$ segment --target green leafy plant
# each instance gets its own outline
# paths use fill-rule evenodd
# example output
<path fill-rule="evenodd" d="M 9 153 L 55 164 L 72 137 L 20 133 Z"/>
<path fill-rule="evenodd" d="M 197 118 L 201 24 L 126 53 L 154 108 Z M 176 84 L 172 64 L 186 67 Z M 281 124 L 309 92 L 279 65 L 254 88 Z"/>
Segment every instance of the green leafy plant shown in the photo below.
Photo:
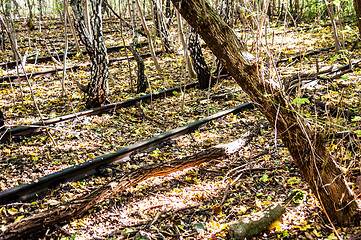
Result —
<path fill-rule="evenodd" d="M 309 99 L 307 98 L 295 98 L 292 102 L 292 104 L 296 104 L 294 103 L 299 104 L 301 105 L 306 103 L 310 103 Z"/>

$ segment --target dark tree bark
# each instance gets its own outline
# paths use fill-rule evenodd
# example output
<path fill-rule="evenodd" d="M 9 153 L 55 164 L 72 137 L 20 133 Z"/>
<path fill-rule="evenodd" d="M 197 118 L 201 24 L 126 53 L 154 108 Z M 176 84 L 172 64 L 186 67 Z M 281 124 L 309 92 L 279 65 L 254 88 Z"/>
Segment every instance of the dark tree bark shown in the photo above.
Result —
<path fill-rule="evenodd" d="M 42 21 L 43 17 L 43 5 L 42 7 L 43 3 L 43 0 L 38 0 L 38 6 L 39 16 L 39 20 Z"/>
<path fill-rule="evenodd" d="M 192 28 L 189 35 L 188 40 L 188 50 L 189 50 L 193 65 L 193 67 L 197 75 L 198 83 L 200 89 L 205 89 L 209 87 L 209 83 L 211 75 L 211 74 L 204 59 L 202 51 L 201 46 L 198 40 L 198 33 Z"/>
<path fill-rule="evenodd" d="M 153 18 L 154 23 L 155 27 L 155 32 L 157 37 L 161 37 L 160 29 L 160 25 L 159 21 L 158 14 L 157 6 L 155 0 L 152 1 Z"/>
<path fill-rule="evenodd" d="M 147 83 L 145 75 L 145 66 L 144 62 L 142 58 L 139 54 L 136 49 L 136 45 L 133 40 L 130 46 L 130 50 L 132 53 L 137 63 L 137 93 L 141 93 L 146 91 L 147 87 Z"/>
<path fill-rule="evenodd" d="M 130 45 L 130 50 L 132 53 L 137 63 L 137 93 L 141 93 L 146 91 L 147 87 L 145 72 L 145 65 L 143 60 L 140 55 L 136 49 L 136 46 L 138 42 L 138 32 L 136 31 L 137 27 L 136 9 L 136 1 L 132 0 L 132 7 L 131 11 L 132 13 L 133 33 L 133 39 Z"/>
<path fill-rule="evenodd" d="M 172 0 L 173 4 L 188 22 L 199 34 L 237 82 L 255 103 L 277 132 L 277 136 L 281 138 L 311 189 L 330 219 L 335 220 L 342 225 L 354 224 L 358 218 L 358 207 L 355 198 L 346 181 L 343 172 L 327 150 L 322 135 L 314 130 L 295 112 L 290 104 L 286 102 L 284 92 L 280 83 L 274 82 L 269 77 L 268 70 L 263 67 L 254 56 L 245 50 L 242 44 L 229 26 L 224 22 L 213 8 L 206 2 L 206 12 L 203 7 L 202 0 Z"/>
<path fill-rule="evenodd" d="M 27 0 L 27 4 L 29 9 L 29 18 L 26 24 L 29 30 L 29 31 L 33 31 L 35 28 L 34 24 L 33 23 L 33 14 L 32 10 L 33 6 L 33 2 L 32 2 L 29 0 Z"/>
<path fill-rule="evenodd" d="M 0 130 L 5 124 L 5 118 L 1 110 L 0 111 Z"/>
<path fill-rule="evenodd" d="M 165 17 L 167 18 L 171 18 L 173 16 L 173 12 L 174 12 L 171 7 L 171 3 L 170 5 L 171 1 L 170 0 L 166 0 L 165 13 Z"/>
<path fill-rule="evenodd" d="M 5 45 L 6 32 L 6 27 L 4 21 L 0 21 L 0 50 L 5 51 L 6 46 Z"/>
<path fill-rule="evenodd" d="M 108 81 L 108 76 L 109 72 L 108 65 L 109 61 L 106 48 L 103 37 L 102 28 L 102 17 L 101 4 L 102 0 L 94 0 L 90 1 L 91 9 L 90 29 L 92 29 L 92 33 L 89 33 L 86 27 L 81 0 L 71 0 L 71 3 L 75 17 L 75 24 L 82 42 L 85 46 L 91 61 L 91 78 L 87 88 L 87 93 L 86 108 L 92 108 L 97 107 L 106 101 L 109 92 Z"/>
<path fill-rule="evenodd" d="M 359 40 L 361 37 L 361 0 L 354 0 L 353 3 L 354 3 L 354 7 L 356 14 L 357 19 L 357 23 L 359 31 Z"/>

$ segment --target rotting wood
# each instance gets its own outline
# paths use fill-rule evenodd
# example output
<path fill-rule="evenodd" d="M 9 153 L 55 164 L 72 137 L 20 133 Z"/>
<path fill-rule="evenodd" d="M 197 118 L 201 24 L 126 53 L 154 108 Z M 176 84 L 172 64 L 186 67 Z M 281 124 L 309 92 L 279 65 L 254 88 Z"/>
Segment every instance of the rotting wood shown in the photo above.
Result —
<path fill-rule="evenodd" d="M 318 79 L 328 81 L 339 78 L 340 77 L 345 74 L 353 71 L 352 69 L 356 66 L 358 66 L 361 61 L 360 59 L 356 61 L 348 64 L 346 64 L 340 67 L 333 69 L 333 66 L 325 70 L 316 72 L 314 73 L 297 73 L 291 76 L 284 79 L 283 81 L 284 89 L 286 90 L 287 94 L 289 94 L 300 86 L 302 87 L 302 85 L 307 84 Z M 324 76 L 320 76 L 323 75 L 324 73 Z"/>
<path fill-rule="evenodd" d="M 283 81 L 284 89 L 289 93 L 296 89 L 297 89 L 297 87 L 305 83 L 308 83 L 315 80 L 319 77 L 319 75 L 328 73 L 332 72 L 332 65 L 330 68 L 323 71 L 318 72 L 314 73 L 297 73 L 291 76 L 284 79 Z"/>
<path fill-rule="evenodd" d="M 229 234 L 231 238 L 236 239 L 244 239 L 249 238 L 267 229 L 268 225 L 269 226 L 278 219 L 285 213 L 286 209 L 285 207 L 279 204 L 272 204 L 264 210 L 250 216 L 246 216 L 242 218 L 236 223 L 232 224 L 229 229 Z"/>
<path fill-rule="evenodd" d="M 73 166 L 58 172 L 45 176 L 34 181 L 29 184 L 22 185 L 0 192 L 0 202 L 4 204 L 5 203 L 16 200 L 28 200 L 45 191 L 49 188 L 54 187 L 61 183 L 73 180 L 78 180 L 95 173 L 96 169 L 116 161 L 121 161 L 125 162 L 128 156 L 136 151 L 144 150 L 159 144 L 165 140 L 174 138 L 185 134 L 196 129 L 206 123 L 232 113 L 236 114 L 241 111 L 253 108 L 253 104 L 249 102 L 239 106 L 223 111 L 197 121 L 156 136 L 151 138 L 120 149 L 116 151 L 97 157 L 78 165 Z"/>
<path fill-rule="evenodd" d="M 229 233 L 230 237 L 237 239 L 249 239 L 254 236 L 266 230 L 274 223 L 278 220 L 280 220 L 282 216 L 286 211 L 286 206 L 298 207 L 305 199 L 305 192 L 296 189 L 284 200 L 282 204 L 278 203 L 274 203 L 270 205 L 263 210 L 259 212 L 248 215 L 242 217 L 236 222 L 230 225 L 229 229 Z"/>
<path fill-rule="evenodd" d="M 125 190 L 149 178 L 168 175 L 168 174 L 196 166 L 202 163 L 209 162 L 213 160 L 218 160 L 240 151 L 242 147 L 248 144 L 254 136 L 258 134 L 259 128 L 255 127 L 253 130 L 244 134 L 237 140 L 227 144 L 221 144 L 207 149 L 191 156 L 177 159 L 159 164 L 155 164 L 137 169 L 126 173 L 121 176 L 91 192 L 80 197 L 72 200 L 67 203 L 49 207 L 51 209 L 27 217 L 18 222 L 13 223 L 3 227 L 0 231 L 0 238 L 4 240 L 13 239 L 17 239 L 38 231 L 45 230 L 57 223 L 72 219 L 87 211 L 94 206 L 103 201 L 123 192 Z"/>

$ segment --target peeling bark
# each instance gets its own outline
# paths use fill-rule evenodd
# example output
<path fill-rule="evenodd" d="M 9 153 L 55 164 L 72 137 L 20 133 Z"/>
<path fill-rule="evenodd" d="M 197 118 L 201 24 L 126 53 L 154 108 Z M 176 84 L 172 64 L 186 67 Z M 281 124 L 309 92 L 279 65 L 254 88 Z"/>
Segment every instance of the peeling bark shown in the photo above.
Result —
<path fill-rule="evenodd" d="M 86 102 L 86 108 L 92 108 L 97 107 L 106 101 L 109 92 L 108 81 L 108 77 L 109 71 L 108 67 L 109 61 L 106 48 L 103 37 L 102 28 L 102 17 L 101 4 L 102 0 L 96 0 L 90 1 L 91 9 L 90 27 L 91 33 L 86 27 L 86 23 L 81 2 L 81 0 L 70 0 L 75 17 L 75 25 L 78 31 L 81 40 L 85 46 L 91 61 L 91 78 L 88 87 L 88 94 Z"/>
<path fill-rule="evenodd" d="M 273 81 L 269 78 L 268 70 L 263 67 L 253 55 L 247 52 L 231 28 L 222 20 L 215 10 L 205 3 L 206 9 L 205 13 L 201 0 L 172 0 L 173 4 L 188 22 L 201 36 L 216 56 L 222 63 L 242 88 L 256 104 L 275 130 L 277 135 L 283 142 L 288 149 L 296 164 L 329 218 L 336 221 L 342 225 L 351 225 L 358 219 L 358 207 L 354 196 L 345 179 L 344 174 L 327 150 L 322 135 L 311 128 L 286 100 L 282 86 L 279 82 Z"/>

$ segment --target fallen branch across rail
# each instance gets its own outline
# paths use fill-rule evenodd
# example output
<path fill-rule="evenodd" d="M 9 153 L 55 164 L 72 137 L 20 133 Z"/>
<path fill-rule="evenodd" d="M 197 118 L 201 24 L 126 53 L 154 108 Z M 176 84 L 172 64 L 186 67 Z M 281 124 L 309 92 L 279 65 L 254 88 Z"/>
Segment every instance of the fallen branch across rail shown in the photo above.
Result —
<path fill-rule="evenodd" d="M 250 109 L 254 107 L 251 102 L 247 102 L 247 103 L 222 111 L 200 120 L 158 135 L 146 140 L 139 142 L 104 155 L 99 156 L 78 165 L 73 166 L 38 179 L 28 184 L 25 184 L 8 189 L 0 193 L 0 202 L 5 203 L 16 200 L 26 200 L 30 199 L 52 187 L 54 187 L 61 183 L 74 180 L 78 180 L 95 173 L 98 168 L 116 161 L 124 161 L 125 158 L 136 151 L 141 151 L 160 144 L 162 142 L 168 139 L 172 139 L 185 134 L 197 128 L 206 123 L 232 113 L 235 114 L 246 109 Z"/>
<path fill-rule="evenodd" d="M 110 182 L 89 193 L 63 204 L 52 206 L 49 210 L 35 214 L 16 222 L 3 227 L 0 232 L 0 239 L 17 239 L 38 231 L 45 230 L 57 223 L 72 219 L 87 211 L 91 208 L 105 200 L 110 198 L 143 181 L 151 177 L 164 176 L 174 172 L 197 166 L 199 164 L 222 158 L 240 151 L 241 148 L 249 143 L 253 137 L 257 135 L 259 131 L 258 126 L 252 130 L 242 135 L 240 139 L 230 143 L 217 145 L 194 155 L 159 164 L 155 164 L 137 169 L 126 173 Z"/>

